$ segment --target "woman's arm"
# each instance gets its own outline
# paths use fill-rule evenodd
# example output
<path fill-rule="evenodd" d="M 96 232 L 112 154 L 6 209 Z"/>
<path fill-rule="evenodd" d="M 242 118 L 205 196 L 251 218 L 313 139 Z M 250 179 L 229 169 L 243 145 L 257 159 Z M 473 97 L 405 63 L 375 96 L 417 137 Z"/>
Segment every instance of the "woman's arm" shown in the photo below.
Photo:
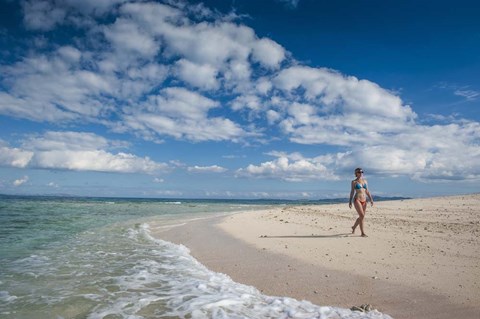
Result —
<path fill-rule="evenodd" d="M 366 193 L 370 200 L 371 204 L 372 207 L 374 203 L 373 201 L 373 197 L 370 192 L 368 188 L 368 184 L 365 180 L 365 183 L 367 183 L 367 186 Z"/>
<path fill-rule="evenodd" d="M 349 203 L 349 208 L 353 207 L 352 206 L 352 201 L 354 193 L 354 182 L 352 181 L 351 185 L 351 189 Z"/>

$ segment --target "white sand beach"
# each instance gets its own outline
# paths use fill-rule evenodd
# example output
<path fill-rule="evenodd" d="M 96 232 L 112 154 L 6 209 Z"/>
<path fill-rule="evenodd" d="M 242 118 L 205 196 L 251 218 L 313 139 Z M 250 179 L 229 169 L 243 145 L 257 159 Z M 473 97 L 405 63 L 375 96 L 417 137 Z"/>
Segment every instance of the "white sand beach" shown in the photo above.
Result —
<path fill-rule="evenodd" d="M 372 207 L 368 206 L 364 231 L 370 236 L 364 239 L 357 234 L 351 234 L 351 229 L 356 217 L 355 209 L 348 209 L 348 204 L 291 206 L 279 206 L 268 210 L 245 212 L 218 219 L 193 222 L 170 230 L 155 233 L 161 238 L 184 244 L 191 249 L 193 255 L 211 269 L 228 274 L 236 281 L 255 286 L 270 295 L 285 295 L 319 304 L 347 307 L 368 303 L 395 318 L 477 318 L 480 310 L 480 194 L 470 195 L 378 202 Z"/>

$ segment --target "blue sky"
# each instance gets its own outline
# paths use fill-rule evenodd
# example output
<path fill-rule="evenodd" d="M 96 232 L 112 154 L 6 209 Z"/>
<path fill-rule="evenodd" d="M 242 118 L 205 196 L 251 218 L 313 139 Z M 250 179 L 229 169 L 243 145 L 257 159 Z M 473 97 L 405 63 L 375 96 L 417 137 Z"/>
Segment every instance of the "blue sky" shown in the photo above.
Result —
<path fill-rule="evenodd" d="M 480 25 L 476 15 L 480 7 L 473 1 L 316 1 L 310 0 L 214 1 L 27 0 L 1 2 L 0 25 L 0 194 L 62 194 L 98 196 L 315 199 L 347 196 L 355 167 L 364 167 L 373 194 L 385 196 L 429 196 L 478 192 L 480 188 Z"/>

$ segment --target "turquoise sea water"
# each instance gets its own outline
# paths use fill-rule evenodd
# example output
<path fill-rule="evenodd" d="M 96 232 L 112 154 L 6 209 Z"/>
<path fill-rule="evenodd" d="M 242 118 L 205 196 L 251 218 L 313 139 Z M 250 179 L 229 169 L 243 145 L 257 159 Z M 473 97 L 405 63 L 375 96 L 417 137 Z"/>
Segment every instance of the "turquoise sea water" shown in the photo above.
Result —
<path fill-rule="evenodd" d="M 185 318 L 391 318 L 376 312 L 371 312 L 367 315 L 329 306 L 319 306 L 285 297 L 271 297 L 262 295 L 256 288 L 233 282 L 228 276 L 210 271 L 192 257 L 187 248 L 150 237 L 149 222 L 170 227 L 199 218 L 204 218 L 252 209 L 265 208 L 268 203 L 233 201 L 118 199 L 85 198 L 15 197 L 0 197 L 0 318 L 7 318 Z"/>

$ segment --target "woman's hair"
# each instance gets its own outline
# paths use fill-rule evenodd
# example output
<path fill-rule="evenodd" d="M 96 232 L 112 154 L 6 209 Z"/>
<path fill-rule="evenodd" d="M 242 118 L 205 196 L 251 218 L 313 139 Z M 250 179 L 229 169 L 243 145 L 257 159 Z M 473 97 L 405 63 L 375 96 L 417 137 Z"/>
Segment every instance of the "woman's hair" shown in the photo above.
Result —
<path fill-rule="evenodd" d="M 363 169 L 359 167 L 355 169 L 355 172 L 358 172 L 363 173 Z"/>

